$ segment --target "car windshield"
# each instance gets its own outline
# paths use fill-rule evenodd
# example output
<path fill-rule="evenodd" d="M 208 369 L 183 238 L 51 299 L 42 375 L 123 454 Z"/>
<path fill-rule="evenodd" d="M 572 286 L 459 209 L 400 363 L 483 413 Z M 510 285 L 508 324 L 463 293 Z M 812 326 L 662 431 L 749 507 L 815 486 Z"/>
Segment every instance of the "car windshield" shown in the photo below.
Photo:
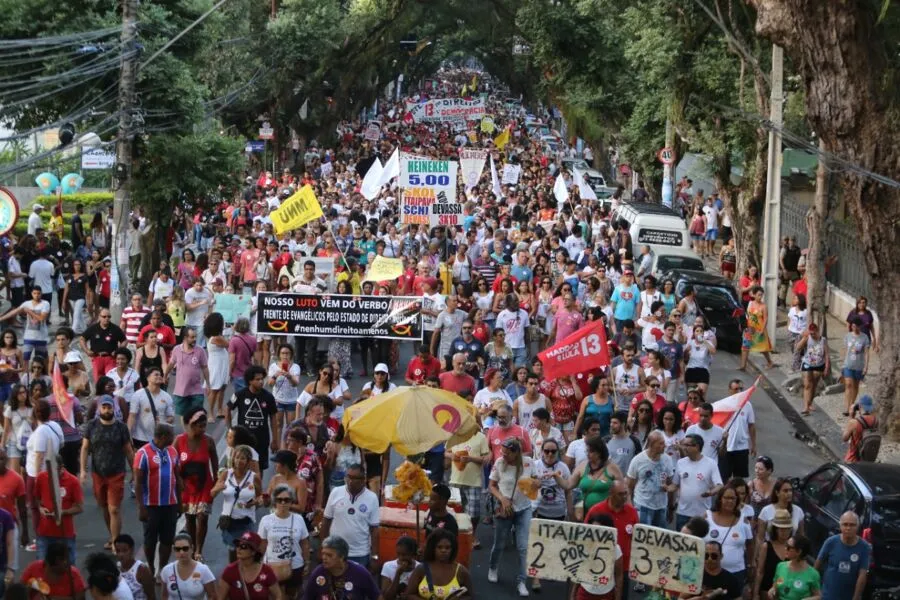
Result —
<path fill-rule="evenodd" d="M 722 286 L 707 285 L 696 283 L 692 284 L 700 304 L 713 310 L 724 309 L 731 310 L 740 306 L 735 299 L 734 291 Z"/>
<path fill-rule="evenodd" d="M 599 176 L 594 176 L 588 175 L 587 178 L 588 183 L 593 187 L 601 187 L 605 186 L 605 182 L 603 178 Z M 686 268 L 692 268 L 691 266 Z"/>
<path fill-rule="evenodd" d="M 698 258 L 686 256 L 667 255 L 658 257 L 657 266 L 657 271 L 666 271 L 674 269 L 682 269 L 700 271 L 705 271 L 703 262 Z"/>
<path fill-rule="evenodd" d="M 887 540 L 900 540 L 900 495 L 886 498 L 876 498 L 873 503 L 872 512 L 872 525 L 881 529 L 880 536 Z"/>

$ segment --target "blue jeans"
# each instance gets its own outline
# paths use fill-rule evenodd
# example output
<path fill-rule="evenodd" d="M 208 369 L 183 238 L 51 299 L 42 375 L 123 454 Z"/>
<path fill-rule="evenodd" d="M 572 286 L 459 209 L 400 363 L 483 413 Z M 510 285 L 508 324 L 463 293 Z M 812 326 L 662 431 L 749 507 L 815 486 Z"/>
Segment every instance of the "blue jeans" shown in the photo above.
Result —
<path fill-rule="evenodd" d="M 495 530 L 493 543 L 490 554 L 489 566 L 492 570 L 498 568 L 501 555 L 506 545 L 511 529 L 515 527 L 516 546 L 519 557 L 519 566 L 516 578 L 517 582 L 526 582 L 526 562 L 529 530 L 532 517 L 532 507 L 515 512 L 513 518 L 494 518 L 494 524 Z"/>
<path fill-rule="evenodd" d="M 674 530 L 679 533 L 684 526 L 692 517 L 688 515 L 676 514 L 675 519 L 675 526 Z"/>
<path fill-rule="evenodd" d="M 641 524 L 643 524 L 668 529 L 667 516 L 667 508 L 653 509 L 641 506 L 642 507 L 637 507 L 639 514 L 639 520 Z"/>
<path fill-rule="evenodd" d="M 233 390 L 235 394 L 248 387 L 245 380 L 243 377 L 236 377 L 232 379 Z"/>
<path fill-rule="evenodd" d="M 64 543 L 68 546 L 70 564 L 75 565 L 76 564 L 76 542 L 75 538 L 50 537 L 46 536 L 38 536 L 36 541 L 38 552 L 38 558 L 41 560 L 45 560 L 48 547 L 51 542 L 60 542 Z"/>
<path fill-rule="evenodd" d="M 528 351 L 526 346 L 521 348 L 511 348 L 513 356 L 513 363 L 515 368 L 527 366 Z"/>

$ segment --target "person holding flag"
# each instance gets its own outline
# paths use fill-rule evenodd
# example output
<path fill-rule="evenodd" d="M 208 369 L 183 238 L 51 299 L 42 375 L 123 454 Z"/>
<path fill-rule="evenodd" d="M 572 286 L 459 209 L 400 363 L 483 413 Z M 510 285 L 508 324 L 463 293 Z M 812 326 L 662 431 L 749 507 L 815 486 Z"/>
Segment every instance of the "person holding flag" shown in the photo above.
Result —
<path fill-rule="evenodd" d="M 713 403 L 713 423 L 722 426 L 725 430 L 723 436 L 726 447 L 725 455 L 720 457 L 719 465 L 722 478 L 724 482 L 733 477 L 749 478 L 750 455 L 755 457 L 757 453 L 755 415 L 752 405 L 749 401 L 758 384 L 759 379 L 746 391 L 743 382 L 739 379 L 732 379 L 729 383 L 730 396 Z"/>

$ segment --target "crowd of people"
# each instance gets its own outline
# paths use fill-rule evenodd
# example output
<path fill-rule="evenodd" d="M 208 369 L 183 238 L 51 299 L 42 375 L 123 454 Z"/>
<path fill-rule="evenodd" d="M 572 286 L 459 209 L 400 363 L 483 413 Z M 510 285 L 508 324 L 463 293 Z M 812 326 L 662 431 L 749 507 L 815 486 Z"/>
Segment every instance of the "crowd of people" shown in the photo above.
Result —
<path fill-rule="evenodd" d="M 791 480 L 774 477 L 775 464 L 758 449 L 752 401 L 742 408 L 726 431 L 714 423 L 709 389 L 718 341 L 690 290 L 678 297 L 672 281 L 659 281 L 644 269 L 625 223 L 613 217 L 623 189 L 608 202 L 582 199 L 575 184 L 566 203 L 558 204 L 552 190 L 563 156 L 548 154 L 525 124 L 525 110 L 490 94 L 487 108 L 510 140 L 498 148 L 490 134 L 407 120 L 402 102 L 381 107 L 382 138 L 374 143 L 364 138 L 364 123 L 342 122 L 334 146 L 309 148 L 296 168 L 248 178 L 240 194 L 176 210 L 165 259 L 155 266 L 130 251 L 147 222 L 139 210 L 133 214 L 128 252 L 150 279 L 149 289 L 130 294 L 117 324 L 110 309 L 110 233 L 102 216 L 85 229 L 80 206 L 71 222 L 71 241 L 41 222 L 13 245 L 6 272 L 14 308 L 0 318 L 14 326 L 0 333 L 0 401 L 5 405 L 0 463 L 0 562 L 7 597 L 92 598 L 275 599 L 484 598 L 494 584 L 512 585 L 521 597 L 541 590 L 541 581 L 527 574 L 526 557 L 531 518 L 578 521 L 615 527 L 618 533 L 617 578 L 605 585 L 574 585 L 572 598 L 620 600 L 643 587 L 629 581 L 630 540 L 635 523 L 685 531 L 706 540 L 703 588 L 690 598 L 860 599 L 871 554 L 852 512 L 841 517 L 841 535 L 827 541 L 809 568 L 802 510 L 792 503 Z M 393 561 L 379 557 L 379 509 L 390 474 L 390 456 L 357 447 L 341 425 L 347 407 L 400 385 L 433 385 L 473 402 L 482 429 L 457 447 L 438 446 L 419 458 L 434 483 L 423 541 L 401 537 Z M 276 336 L 257 333 L 257 293 L 269 290 L 310 294 L 422 296 L 423 341 L 415 346 L 391 340 Z M 456 228 L 403 224 L 396 184 L 386 184 L 370 199 L 361 195 L 361 164 L 399 150 L 440 160 L 457 158 L 460 146 L 488 147 L 498 165 L 521 165 L 520 180 L 495 192 L 488 169 L 474 188 L 459 190 L 464 218 Z M 546 379 L 538 353 L 597 321 L 605 323 L 613 364 L 570 376 Z M 473 529 L 493 528 L 487 582 L 477 582 L 459 558 L 459 525 L 447 505 L 456 487 Z M 326 217 L 277 237 L 268 214 L 302 185 L 311 185 Z M 103 550 L 77 569 L 75 518 L 88 501 L 100 506 L 108 539 Z M 762 290 L 749 271 L 739 282 L 750 314 L 744 352 L 768 351 Z M 731 242 L 716 250 L 719 213 L 698 206 L 689 225 L 702 255 L 719 253 L 724 269 L 734 261 Z M 794 317 L 803 371 L 813 376 L 823 355 L 817 333 Z M 862 379 L 867 339 L 860 316 L 844 376 Z M 366 268 L 379 257 L 403 259 L 403 274 L 392 281 L 366 281 Z M 217 295 L 252 294 L 249 312 L 228 323 L 216 307 Z M 229 566 L 216 574 L 203 562 L 206 545 L 213 534 L 229 549 Z M 122 504 L 134 502 L 142 525 L 143 561 L 136 558 L 135 526 L 122 523 Z M 206 429 L 221 418 L 229 428 L 223 457 Z M 518 554 L 513 570 L 501 573 L 501 557 L 510 541 Z M 450 72 L 448 94 L 455 94 L 472 73 Z M 847 408 L 871 416 L 872 400 L 866 395 Z M 535 498 L 517 483 L 525 476 L 540 481 Z M 334 270 L 323 275 L 312 258 L 333 258 Z M 54 293 L 61 325 L 50 332 Z M 728 394 L 741 392 L 745 380 L 734 377 Z M 210 524 L 213 504 L 220 495 L 223 505 Z"/>

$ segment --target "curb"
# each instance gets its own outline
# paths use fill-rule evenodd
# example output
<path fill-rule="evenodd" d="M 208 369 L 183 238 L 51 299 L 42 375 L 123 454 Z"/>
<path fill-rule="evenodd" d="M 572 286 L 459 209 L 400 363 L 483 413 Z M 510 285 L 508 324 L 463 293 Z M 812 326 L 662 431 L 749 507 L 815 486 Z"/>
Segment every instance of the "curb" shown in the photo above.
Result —
<path fill-rule="evenodd" d="M 810 417 L 803 417 L 791 401 L 783 394 L 780 384 L 774 381 L 770 374 L 774 372 L 781 373 L 779 369 L 761 369 L 756 363 L 755 357 L 751 354 L 747 365 L 761 377 L 760 383 L 795 431 L 795 437 L 804 442 L 823 456 L 828 461 L 841 462 L 843 453 L 838 448 L 838 453 L 831 446 L 822 431 L 812 425 Z M 830 417 L 821 416 L 834 425 Z M 822 415 L 821 410 L 813 415 Z"/>

